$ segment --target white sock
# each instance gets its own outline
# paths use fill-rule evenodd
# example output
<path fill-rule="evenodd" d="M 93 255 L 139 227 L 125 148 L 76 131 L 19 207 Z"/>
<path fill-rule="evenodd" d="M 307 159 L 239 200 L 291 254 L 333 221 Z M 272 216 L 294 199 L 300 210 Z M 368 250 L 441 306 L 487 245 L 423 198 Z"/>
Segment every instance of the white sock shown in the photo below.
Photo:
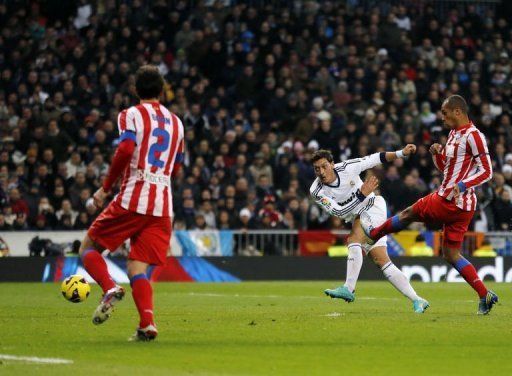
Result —
<path fill-rule="evenodd" d="M 352 243 L 348 245 L 347 271 L 346 274 L 346 281 L 344 285 L 346 287 L 352 292 L 356 289 L 355 288 L 363 262 L 362 248 L 360 243 Z"/>
<path fill-rule="evenodd" d="M 381 268 L 384 275 L 395 288 L 412 301 L 419 299 L 419 297 L 415 291 L 412 287 L 406 276 L 390 261 Z"/>

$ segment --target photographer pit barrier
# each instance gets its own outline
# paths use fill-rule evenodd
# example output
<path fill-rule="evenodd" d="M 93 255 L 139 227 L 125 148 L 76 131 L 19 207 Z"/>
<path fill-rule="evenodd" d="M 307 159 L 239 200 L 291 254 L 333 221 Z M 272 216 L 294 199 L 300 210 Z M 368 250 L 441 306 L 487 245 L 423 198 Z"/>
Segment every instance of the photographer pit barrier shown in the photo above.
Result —
<path fill-rule="evenodd" d="M 233 230 L 219 231 L 215 230 L 201 231 L 190 231 L 182 230 L 173 232 L 169 252 L 169 256 L 230 256 L 234 255 L 245 256 L 260 256 L 264 255 L 281 256 L 301 256 L 344 255 L 328 251 L 345 247 L 349 230 L 339 231 L 315 230 L 310 231 L 290 230 Z M 61 244 L 64 252 L 70 252 L 74 241 L 83 239 L 85 231 L 50 231 L 44 232 L 23 231 L 19 232 L 0 232 L 0 239 L 9 250 L 9 256 L 30 256 L 29 245 L 34 238 L 48 239 L 57 244 Z M 461 252 L 466 256 L 472 256 L 476 250 L 485 246 L 491 249 L 499 256 L 512 256 L 512 232 L 492 232 L 484 233 L 470 232 L 466 234 Z M 413 231 L 402 231 L 401 233 L 392 235 L 388 243 L 388 251 L 391 256 L 402 256 L 407 255 L 407 250 L 414 242 L 419 232 Z M 429 246 L 433 248 L 435 255 L 439 255 L 441 251 L 442 238 L 440 232 L 424 232 L 423 234 Z M 197 254 L 189 250 L 197 245 Z M 128 249 L 128 243 L 124 248 L 125 254 Z"/>

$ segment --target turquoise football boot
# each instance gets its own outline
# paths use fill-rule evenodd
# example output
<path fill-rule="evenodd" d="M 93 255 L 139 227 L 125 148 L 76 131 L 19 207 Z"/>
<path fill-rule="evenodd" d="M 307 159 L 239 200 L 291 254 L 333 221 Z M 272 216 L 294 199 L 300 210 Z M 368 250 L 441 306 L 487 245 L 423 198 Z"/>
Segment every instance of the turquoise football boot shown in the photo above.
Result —
<path fill-rule="evenodd" d="M 355 294 L 348 289 L 348 288 L 344 286 L 341 286 L 334 289 L 328 289 L 324 290 L 324 293 L 332 298 L 335 298 L 342 299 L 349 303 L 354 301 L 355 299 Z"/>
<path fill-rule="evenodd" d="M 415 313 L 424 313 L 430 306 L 428 301 L 422 298 L 416 299 L 418 300 L 413 301 L 413 309 Z"/>

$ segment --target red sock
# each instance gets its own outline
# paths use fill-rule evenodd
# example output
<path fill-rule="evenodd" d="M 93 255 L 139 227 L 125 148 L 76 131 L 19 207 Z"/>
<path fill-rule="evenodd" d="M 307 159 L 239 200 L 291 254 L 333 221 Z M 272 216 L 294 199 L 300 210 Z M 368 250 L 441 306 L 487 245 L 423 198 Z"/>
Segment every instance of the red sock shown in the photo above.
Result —
<path fill-rule="evenodd" d="M 107 265 L 104 259 L 99 252 L 93 249 L 88 249 L 81 256 L 83 264 L 86 270 L 90 275 L 101 287 L 104 293 L 117 285 L 112 279 L 108 271 Z"/>
<path fill-rule="evenodd" d="M 377 240 L 386 235 L 392 233 L 400 231 L 406 227 L 399 219 L 398 215 L 396 215 L 387 219 L 384 223 L 370 231 L 370 236 L 373 240 Z"/>
<path fill-rule="evenodd" d="M 465 280 L 478 294 L 481 299 L 486 296 L 488 291 L 484 284 L 479 277 L 476 270 L 472 264 L 467 260 L 463 256 L 457 260 L 454 266 L 459 272 L 460 274 Z"/>
<path fill-rule="evenodd" d="M 145 274 L 137 274 L 130 279 L 132 290 L 132 295 L 136 305 L 139 313 L 140 319 L 139 327 L 143 328 L 149 325 L 154 325 L 153 312 L 153 298 L 152 287 Z"/>

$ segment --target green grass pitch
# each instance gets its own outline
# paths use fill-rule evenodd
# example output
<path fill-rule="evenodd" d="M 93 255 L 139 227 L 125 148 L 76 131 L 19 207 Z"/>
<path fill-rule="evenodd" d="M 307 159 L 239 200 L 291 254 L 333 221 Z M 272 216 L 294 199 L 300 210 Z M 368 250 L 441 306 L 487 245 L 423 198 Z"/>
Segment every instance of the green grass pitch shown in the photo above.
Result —
<path fill-rule="evenodd" d="M 432 307 L 423 315 L 414 314 L 410 303 L 385 282 L 362 282 L 358 284 L 356 301 L 350 304 L 325 297 L 322 289 L 335 286 L 333 282 L 305 282 L 253 283 L 246 282 L 237 284 L 163 283 L 154 285 L 159 338 L 153 343 L 127 343 L 137 324 L 135 307 L 130 294 L 118 307 L 112 318 L 101 326 L 92 326 L 91 315 L 101 293 L 95 285 L 88 300 L 80 304 L 73 304 L 63 300 L 58 284 L 0 284 L 0 355 L 32 356 L 70 359 L 73 365 L 39 364 L 4 359 L 0 361 L 0 375 L 290 375 L 486 375 L 512 375 L 512 292 L 509 284 L 489 284 L 499 295 L 501 302 L 487 317 L 476 316 L 477 305 L 474 292 L 466 284 L 413 284 L 418 292 L 430 301 Z"/>

